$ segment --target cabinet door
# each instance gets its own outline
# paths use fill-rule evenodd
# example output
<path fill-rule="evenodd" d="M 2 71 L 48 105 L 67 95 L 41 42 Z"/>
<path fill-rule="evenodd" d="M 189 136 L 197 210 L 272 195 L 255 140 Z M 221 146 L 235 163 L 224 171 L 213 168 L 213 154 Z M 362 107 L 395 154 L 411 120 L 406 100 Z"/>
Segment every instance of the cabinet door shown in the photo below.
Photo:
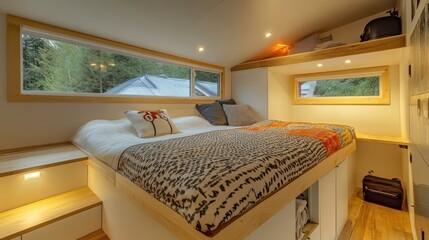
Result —
<path fill-rule="evenodd" d="M 336 169 L 333 169 L 326 175 L 319 180 L 319 191 L 320 223 L 319 222 L 320 228 L 320 238 L 324 240 L 334 240 L 336 236 Z"/>
<path fill-rule="evenodd" d="M 295 218 L 296 214 L 295 208 L 296 204 L 294 199 L 290 203 L 278 212 L 246 238 L 246 240 L 259 240 L 263 239 L 270 240 L 295 240 L 295 230 L 296 222 Z"/>
<path fill-rule="evenodd" d="M 339 236 L 343 228 L 347 221 L 348 215 L 348 161 L 347 159 L 341 163 L 336 169 L 336 236 Z"/>

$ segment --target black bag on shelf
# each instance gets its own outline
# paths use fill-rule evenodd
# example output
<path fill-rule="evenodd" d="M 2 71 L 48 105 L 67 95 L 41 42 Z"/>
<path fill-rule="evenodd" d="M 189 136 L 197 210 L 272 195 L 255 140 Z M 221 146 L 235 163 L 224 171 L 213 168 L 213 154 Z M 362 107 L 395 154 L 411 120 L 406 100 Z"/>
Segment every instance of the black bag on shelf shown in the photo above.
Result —
<path fill-rule="evenodd" d="M 396 178 L 392 179 L 388 179 L 370 175 L 368 175 L 363 178 L 363 192 L 364 200 L 370 202 L 375 203 L 389 207 L 401 210 L 402 206 L 403 195 L 403 191 L 400 180 Z"/>
<path fill-rule="evenodd" d="M 398 13 L 395 9 L 388 12 L 391 16 L 382 17 L 375 19 L 371 21 L 365 26 L 364 31 L 360 36 L 362 42 L 370 40 L 397 35 L 400 35 L 402 32 L 402 28 L 401 19 L 398 15 Z"/>

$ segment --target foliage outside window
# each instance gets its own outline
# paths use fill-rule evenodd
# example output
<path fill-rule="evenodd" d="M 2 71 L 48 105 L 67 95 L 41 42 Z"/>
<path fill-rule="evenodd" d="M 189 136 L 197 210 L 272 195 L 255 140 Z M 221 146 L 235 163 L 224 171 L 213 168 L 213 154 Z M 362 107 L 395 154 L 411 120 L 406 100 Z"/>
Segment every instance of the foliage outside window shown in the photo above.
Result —
<path fill-rule="evenodd" d="M 382 67 L 380 68 L 370 68 L 354 70 L 320 73 L 294 76 L 294 82 L 293 103 L 296 104 L 389 104 L 390 100 L 389 94 L 388 67 Z"/>
<path fill-rule="evenodd" d="M 140 48 L 55 27 L 8 15 L 8 63 L 11 67 L 9 73 L 8 100 L 13 101 L 53 101 L 82 102 L 141 102 L 174 103 L 189 103 L 209 101 L 221 98 L 223 68 L 216 66 Z M 30 24 L 30 28 L 24 27 Z"/>

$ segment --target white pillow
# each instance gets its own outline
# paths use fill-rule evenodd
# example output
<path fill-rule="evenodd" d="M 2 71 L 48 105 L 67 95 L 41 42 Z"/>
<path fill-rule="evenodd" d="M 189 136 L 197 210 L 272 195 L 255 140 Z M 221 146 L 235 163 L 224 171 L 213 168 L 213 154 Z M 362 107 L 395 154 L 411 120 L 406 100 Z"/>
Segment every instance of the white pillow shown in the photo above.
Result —
<path fill-rule="evenodd" d="M 138 134 L 138 136 L 142 138 L 146 138 L 165 135 L 169 134 L 180 133 L 180 131 L 174 123 L 170 118 L 166 109 L 159 109 L 159 110 L 149 111 L 126 111 L 125 113 L 127 117 L 131 122 L 133 126 L 136 130 Z"/>
<path fill-rule="evenodd" d="M 223 107 L 224 110 L 227 118 L 228 124 L 231 126 L 243 126 L 250 125 L 255 123 L 259 120 L 258 119 L 253 109 L 248 105 L 230 105 L 224 104 Z"/>
<path fill-rule="evenodd" d="M 196 128 L 207 127 L 211 127 L 212 125 L 206 120 L 198 116 L 185 116 L 181 117 L 173 118 L 172 120 L 176 125 L 179 129 L 184 130 Z"/>

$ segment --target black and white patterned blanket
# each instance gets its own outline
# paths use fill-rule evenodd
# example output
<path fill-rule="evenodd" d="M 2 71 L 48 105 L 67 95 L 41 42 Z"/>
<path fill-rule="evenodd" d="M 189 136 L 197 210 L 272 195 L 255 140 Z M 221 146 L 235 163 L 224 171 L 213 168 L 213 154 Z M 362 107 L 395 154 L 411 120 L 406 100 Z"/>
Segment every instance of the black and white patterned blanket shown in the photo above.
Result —
<path fill-rule="evenodd" d="M 314 125 L 302 123 L 290 123 L 275 121 L 264 121 L 245 128 L 215 131 L 179 138 L 142 144 L 131 147 L 124 151 L 119 161 L 118 172 L 184 217 L 193 227 L 202 232 L 211 232 L 234 217 L 243 213 L 263 198 L 275 192 L 311 168 L 332 153 L 353 141 L 354 133 L 351 127 L 332 125 Z"/>

